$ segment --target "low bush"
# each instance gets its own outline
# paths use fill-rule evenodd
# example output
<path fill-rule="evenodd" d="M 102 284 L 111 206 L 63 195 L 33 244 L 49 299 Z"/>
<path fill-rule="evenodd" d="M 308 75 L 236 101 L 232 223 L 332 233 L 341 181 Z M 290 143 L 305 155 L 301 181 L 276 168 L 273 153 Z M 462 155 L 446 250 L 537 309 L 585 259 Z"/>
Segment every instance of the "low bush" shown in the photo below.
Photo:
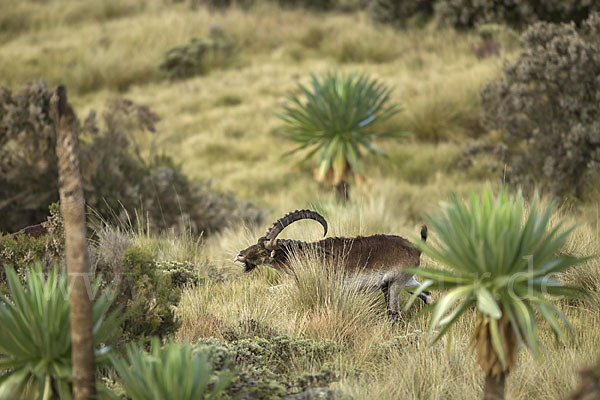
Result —
<path fill-rule="evenodd" d="M 123 342 L 151 336 L 165 337 L 175 332 L 179 326 L 174 314 L 174 308 L 179 302 L 183 286 L 197 284 L 197 276 L 191 263 L 160 260 L 150 247 L 136 244 L 132 235 L 115 228 L 105 227 L 95 230 L 96 237 L 91 251 L 96 275 L 101 277 L 103 282 L 114 287 L 117 292 L 115 304 L 129 310 L 130 314 L 121 326 L 121 334 L 117 341 Z"/>
<path fill-rule="evenodd" d="M 507 146 L 505 151 L 506 179 L 510 182 L 528 187 L 543 185 L 549 188 L 557 195 L 573 195 L 578 198 L 585 197 L 586 189 L 593 187 L 600 170 L 600 59 L 600 14 L 592 14 L 579 30 L 574 24 L 537 23 L 523 35 L 524 49 L 516 61 L 505 68 L 503 78 L 487 85 L 482 89 L 480 96 L 484 112 L 483 123 L 487 129 L 498 132 Z"/>
<path fill-rule="evenodd" d="M 64 232 L 63 223 L 58 203 L 53 203 L 49 208 L 50 215 L 46 221 L 41 224 L 41 228 L 47 233 L 37 238 L 27 234 L 5 235 L 0 234 L 0 289 L 6 284 L 5 267 L 14 267 L 21 280 L 24 280 L 26 274 L 29 269 L 28 265 L 32 265 L 36 262 L 40 262 L 43 271 L 48 271 L 56 264 L 62 264 L 64 259 Z"/>
<path fill-rule="evenodd" d="M 340 351 L 340 347 L 330 341 L 317 341 L 301 338 L 282 335 L 280 336 L 258 337 L 236 340 L 232 342 L 222 342 L 215 339 L 202 339 L 195 346 L 195 350 L 208 355 L 217 370 L 233 365 L 239 372 L 228 390 L 228 394 L 232 396 L 238 396 L 242 394 L 251 398 L 277 398 L 305 391 L 310 388 L 326 386 L 337 379 L 337 375 L 330 365 L 336 353 Z M 301 366 L 311 365 L 308 373 L 299 371 Z"/>
<path fill-rule="evenodd" d="M 399 27 L 405 27 L 412 22 L 424 21 L 432 16 L 433 14 L 435 0 L 368 0 L 368 4 L 367 9 L 370 16 L 373 20 L 377 22 L 390 24 Z"/>
<path fill-rule="evenodd" d="M 456 27 L 466 28 L 487 23 L 501 23 L 518 28 L 524 28 L 528 25 L 538 21 L 557 22 L 567 22 L 572 21 L 579 23 L 586 19 L 592 12 L 600 10 L 600 5 L 596 2 L 581 0 L 566 1 L 558 0 L 516 0 L 437 0 L 435 4 L 435 13 L 442 20 Z"/>
<path fill-rule="evenodd" d="M 444 23 L 459 28 L 470 28 L 490 23 L 497 23 L 507 25 L 519 29 L 524 29 L 529 25 L 538 21 L 555 22 L 568 22 L 573 21 L 578 24 L 587 18 L 593 11 L 600 11 L 600 3 L 584 0 L 563 1 L 559 0 L 499 0 L 419 0 L 415 1 L 403 0 L 366 0 L 368 13 L 374 21 L 400 27 L 422 23 L 434 16 Z"/>
<path fill-rule="evenodd" d="M 214 30 L 209 37 L 197 38 L 192 38 L 190 42 L 169 49 L 164 55 L 161 63 L 160 68 L 170 80 L 189 78 L 198 75 L 205 75 L 215 68 L 222 68 L 230 65 L 237 51 L 237 46 L 230 40 L 219 30 Z"/>

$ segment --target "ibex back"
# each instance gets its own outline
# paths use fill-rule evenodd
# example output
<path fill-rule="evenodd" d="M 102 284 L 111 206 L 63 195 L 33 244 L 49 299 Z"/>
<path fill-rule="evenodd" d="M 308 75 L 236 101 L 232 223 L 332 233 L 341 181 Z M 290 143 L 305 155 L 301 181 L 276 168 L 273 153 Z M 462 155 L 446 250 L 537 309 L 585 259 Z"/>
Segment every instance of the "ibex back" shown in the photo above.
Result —
<path fill-rule="evenodd" d="M 405 267 L 419 267 L 421 252 L 406 239 L 399 236 L 381 234 L 369 236 L 359 236 L 350 238 L 340 237 L 332 237 L 314 242 L 284 239 L 277 239 L 277 235 L 286 227 L 297 220 L 312 219 L 317 221 L 324 227 L 324 237 L 327 232 L 327 223 L 321 215 L 312 210 L 297 210 L 286 215 L 273 223 L 264 236 L 258 239 L 257 243 L 239 252 L 234 260 L 245 264 L 244 272 L 249 272 L 259 265 L 266 265 L 288 273 L 293 273 L 292 254 L 321 253 L 325 257 L 334 257 L 338 266 L 352 279 L 359 279 L 363 287 L 382 290 L 385 296 L 388 309 L 393 316 L 397 316 L 399 312 L 398 300 L 402 290 L 407 287 L 419 286 L 413 275 L 404 271 Z M 426 303 L 430 304 L 433 300 L 429 292 L 423 292 L 418 296 Z M 427 240 L 427 228 L 424 224 L 420 233 L 423 241 Z"/>

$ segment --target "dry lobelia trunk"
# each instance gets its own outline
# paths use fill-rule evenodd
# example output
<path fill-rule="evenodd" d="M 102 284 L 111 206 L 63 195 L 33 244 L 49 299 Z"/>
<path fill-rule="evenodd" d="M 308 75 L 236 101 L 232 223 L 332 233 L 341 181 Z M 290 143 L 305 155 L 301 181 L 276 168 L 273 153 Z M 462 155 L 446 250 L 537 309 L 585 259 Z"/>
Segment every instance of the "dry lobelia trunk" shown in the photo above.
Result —
<path fill-rule="evenodd" d="M 60 198 L 61 211 L 64 221 L 66 256 L 69 286 L 72 346 L 73 399 L 77 400 L 90 399 L 95 396 L 95 368 L 92 307 L 89 260 L 86 240 L 85 209 L 79 160 L 78 129 L 77 117 L 67 101 L 66 88 L 60 85 L 51 99 L 51 109 L 56 124 L 57 134 L 56 152 L 58 159 Z"/>

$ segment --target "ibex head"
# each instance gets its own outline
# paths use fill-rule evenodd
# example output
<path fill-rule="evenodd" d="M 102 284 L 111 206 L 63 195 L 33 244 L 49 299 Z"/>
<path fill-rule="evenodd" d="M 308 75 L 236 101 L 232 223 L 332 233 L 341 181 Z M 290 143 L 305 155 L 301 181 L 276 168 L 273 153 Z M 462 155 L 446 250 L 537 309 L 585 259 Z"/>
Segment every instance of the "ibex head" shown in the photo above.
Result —
<path fill-rule="evenodd" d="M 304 219 L 312 219 L 317 221 L 324 227 L 324 237 L 327 232 L 327 224 L 325 220 L 321 215 L 314 211 L 308 210 L 297 210 L 287 214 L 283 217 L 279 219 L 270 226 L 265 235 L 259 238 L 257 243 L 247 248 L 240 251 L 238 255 L 234 258 L 233 262 L 241 262 L 245 264 L 244 272 L 249 272 L 259 265 L 269 265 L 273 266 L 274 256 L 277 250 L 290 245 L 305 246 L 309 246 L 310 244 L 297 240 L 275 239 L 287 226 L 296 221 Z"/>

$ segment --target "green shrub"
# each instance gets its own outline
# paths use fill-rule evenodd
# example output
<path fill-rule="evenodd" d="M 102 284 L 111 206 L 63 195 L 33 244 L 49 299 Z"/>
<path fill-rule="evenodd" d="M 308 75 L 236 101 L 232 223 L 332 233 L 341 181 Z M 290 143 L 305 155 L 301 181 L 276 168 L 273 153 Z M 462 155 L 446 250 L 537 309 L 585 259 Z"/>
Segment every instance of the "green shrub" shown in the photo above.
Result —
<path fill-rule="evenodd" d="M 160 68 L 170 80 L 189 78 L 198 75 L 205 75 L 213 69 L 226 67 L 230 65 L 236 53 L 237 49 L 236 45 L 231 41 L 219 30 L 213 30 L 210 37 L 200 38 L 192 38 L 190 42 L 169 49 L 164 55 L 161 63 Z"/>
<path fill-rule="evenodd" d="M 17 275 L 11 268 L 7 270 L 9 292 L 7 296 L 0 296 L 0 383 L 0 398 L 5 399 L 30 398 L 71 398 L 72 384 L 70 306 L 69 302 L 67 274 L 58 272 L 56 267 L 45 277 L 39 264 L 26 272 L 26 285 L 21 284 Z M 92 294 L 95 299 L 93 307 L 93 331 L 96 347 L 107 341 L 120 321 L 120 309 L 107 316 L 106 314 L 114 298 L 115 293 L 111 291 L 99 292 L 99 282 L 92 282 Z M 102 347 L 96 350 L 96 362 L 101 365 L 107 361 L 108 347 Z"/>
<path fill-rule="evenodd" d="M 217 370 L 233 365 L 239 372 L 228 390 L 228 394 L 232 396 L 238 396 L 242 394 L 251 398 L 270 399 L 280 398 L 291 394 L 303 392 L 312 387 L 321 387 L 326 386 L 337 379 L 337 375 L 329 365 L 336 353 L 340 351 L 340 347 L 330 341 L 317 342 L 313 340 L 282 335 L 283 336 L 256 337 L 238 340 L 228 343 L 219 341 L 215 339 L 204 339 L 194 346 L 196 351 L 207 354 Z M 298 372 L 298 368 L 303 366 L 310 366 L 311 372 L 307 373 Z"/>
<path fill-rule="evenodd" d="M 152 342 L 149 353 L 137 345 L 128 345 L 126 358 L 111 355 L 111 360 L 118 374 L 124 390 L 127 397 L 136 400 L 171 399 L 176 400 L 209 399 L 221 398 L 221 394 L 227 389 L 234 376 L 234 372 L 224 369 L 215 374 L 212 364 L 203 352 L 192 352 L 192 347 L 187 344 L 183 345 L 170 342 L 161 347 L 159 340 L 155 338 Z"/>
<path fill-rule="evenodd" d="M 114 304 L 131 311 L 129 315 L 122 325 L 122 332 L 121 341 L 134 340 L 143 337 L 155 336 L 164 337 L 173 333 L 179 328 L 179 323 L 175 320 L 174 308 L 179 302 L 181 295 L 182 287 L 196 282 L 196 276 L 192 271 L 192 267 L 183 263 L 169 262 L 159 262 L 155 260 L 155 255 L 148 250 L 137 246 L 131 246 L 123 251 L 121 263 L 118 267 L 108 265 L 99 260 L 95 272 L 100 275 L 105 282 L 112 283 L 118 293 Z"/>
<path fill-rule="evenodd" d="M 524 48 L 516 62 L 506 67 L 503 78 L 484 87 L 480 95 L 484 114 L 483 122 L 487 129 L 500 131 L 506 144 L 507 181 L 525 186 L 539 184 L 547 186 L 557 195 L 573 195 L 583 198 L 586 186 L 590 186 L 598 176 L 600 157 L 600 46 L 600 14 L 593 14 L 579 30 L 572 24 L 561 24 L 539 23 L 531 27 L 523 36 Z"/>
<path fill-rule="evenodd" d="M 519 29 L 537 21 L 558 22 L 566 22 L 573 21 L 580 23 L 589 16 L 591 12 L 600 10 L 600 5 L 596 2 L 585 0 L 572 0 L 568 1 L 560 0 L 500 0 L 437 0 L 435 6 L 435 13 L 442 20 L 456 27 L 471 27 L 487 23 L 503 23 Z"/>
<path fill-rule="evenodd" d="M 249 203 L 238 204 L 232 195 L 212 191 L 209 183 L 192 182 L 182 173 L 179 165 L 167 156 L 152 156 L 148 159 L 143 158 L 135 137 L 138 133 L 154 132 L 158 116 L 146 107 L 135 104 L 127 99 L 117 98 L 108 102 L 99 122 L 94 111 L 90 112 L 81 129 L 81 165 L 86 203 L 103 219 L 115 223 L 129 223 L 133 214 L 141 207 L 147 226 L 160 229 L 175 227 L 189 230 L 196 234 L 209 234 L 221 230 L 231 222 L 242 220 L 249 224 L 262 221 L 263 213 Z M 56 135 L 48 104 L 52 93 L 43 83 L 29 83 L 14 93 L 0 87 L 0 199 L 0 211 L 4 217 L 0 219 L 0 231 L 15 232 L 24 226 L 36 224 L 46 219 L 48 205 L 58 200 L 58 175 L 55 151 Z"/>

